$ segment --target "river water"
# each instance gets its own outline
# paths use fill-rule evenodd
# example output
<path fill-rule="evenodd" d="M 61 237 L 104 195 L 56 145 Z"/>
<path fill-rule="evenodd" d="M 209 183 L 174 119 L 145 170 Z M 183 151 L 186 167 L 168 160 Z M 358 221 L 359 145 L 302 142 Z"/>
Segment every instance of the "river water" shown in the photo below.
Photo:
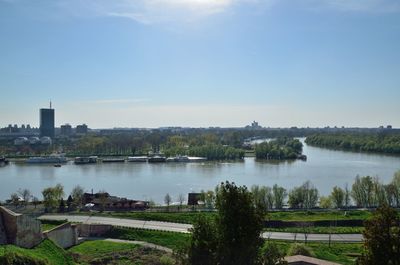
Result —
<path fill-rule="evenodd" d="M 67 196 L 74 186 L 78 184 L 84 187 L 87 192 L 104 190 L 113 195 L 142 200 L 152 200 L 161 204 L 166 193 L 170 194 L 175 201 L 180 193 L 186 195 L 190 192 L 198 192 L 203 189 L 213 189 L 218 184 L 226 180 L 233 181 L 238 184 L 250 186 L 254 184 L 271 186 L 275 183 L 284 187 L 288 190 L 309 180 L 317 187 L 322 195 L 327 195 L 335 185 L 343 187 L 347 182 L 350 187 L 357 175 L 379 176 L 381 180 L 387 183 L 392 179 L 394 173 L 400 169 L 400 157 L 373 154 L 357 153 L 330 150 L 308 146 L 304 143 L 304 153 L 309 159 L 305 162 L 300 160 L 277 163 L 255 161 L 255 158 L 247 158 L 242 162 L 173 163 L 152 164 L 144 163 L 128 163 L 76 165 L 71 162 L 59 168 L 53 167 L 53 165 L 30 165 L 13 163 L 0 169 L 0 200 L 10 199 L 10 194 L 21 188 L 28 188 L 40 199 L 43 188 L 62 183 Z"/>

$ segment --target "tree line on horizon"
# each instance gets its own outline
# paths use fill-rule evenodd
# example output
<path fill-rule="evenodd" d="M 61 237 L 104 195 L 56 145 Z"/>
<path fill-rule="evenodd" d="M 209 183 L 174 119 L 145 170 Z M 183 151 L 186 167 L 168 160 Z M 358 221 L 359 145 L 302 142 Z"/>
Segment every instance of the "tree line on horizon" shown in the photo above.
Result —
<path fill-rule="evenodd" d="M 393 133 L 324 133 L 319 133 L 307 137 L 305 141 L 307 144 L 315 146 L 328 148 L 345 150 L 359 152 L 373 152 L 377 153 L 400 154 L 400 135 Z"/>

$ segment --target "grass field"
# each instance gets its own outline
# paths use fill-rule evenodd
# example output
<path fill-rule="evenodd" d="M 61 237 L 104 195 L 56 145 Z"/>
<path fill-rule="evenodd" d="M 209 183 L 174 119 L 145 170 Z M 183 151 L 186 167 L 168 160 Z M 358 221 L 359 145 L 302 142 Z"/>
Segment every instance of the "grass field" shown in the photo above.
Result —
<path fill-rule="evenodd" d="M 45 240 L 36 247 L 32 249 L 26 249 L 11 245 L 0 246 L 0 264 L 7 264 L 7 262 L 14 264 L 20 264 L 43 265 L 51 265 L 55 264 L 60 265 L 73 265 L 75 264 L 71 256 L 64 250 L 53 243 L 49 240 Z M 14 259 L 11 263 L 10 259 Z"/>
<path fill-rule="evenodd" d="M 371 216 L 371 212 L 367 211 L 355 210 L 345 211 L 334 210 L 330 211 L 285 211 L 269 212 L 266 216 L 267 220 L 299 221 L 308 221 L 331 220 L 333 221 L 338 220 L 366 220 Z M 106 212 L 104 213 L 94 213 L 94 215 L 123 218 L 132 219 L 149 220 L 170 222 L 185 223 L 192 224 L 197 219 L 199 215 L 202 215 L 211 217 L 217 214 L 214 212 Z"/>
<path fill-rule="evenodd" d="M 140 229 L 120 228 L 113 228 L 109 233 L 105 235 L 105 237 L 128 240 L 134 240 L 143 241 L 163 246 L 173 249 L 176 249 L 188 242 L 190 235 L 181 233 L 169 232 L 157 231 Z"/>
<path fill-rule="evenodd" d="M 338 234 L 353 234 L 362 233 L 364 229 L 363 227 L 309 227 L 305 228 L 297 227 L 287 227 L 283 228 L 267 228 L 263 231 L 280 232 L 298 233 L 302 233 L 306 232 L 308 233 L 325 234 L 333 233 Z"/>
<path fill-rule="evenodd" d="M 364 220 L 368 219 L 371 215 L 371 211 L 352 210 L 348 211 L 338 210 L 334 210 L 330 211 L 287 211 L 271 212 L 267 214 L 267 219 L 272 220 L 295 221 L 309 221 L 330 220 Z"/>
<path fill-rule="evenodd" d="M 50 230 L 58 226 L 67 222 L 67 220 L 58 221 L 56 220 L 41 220 L 41 223 L 42 231 L 45 231 Z"/>
<path fill-rule="evenodd" d="M 90 264 L 111 264 L 115 265 L 140 264 L 160 264 L 160 260 L 167 259 L 172 260 L 170 255 L 157 250 L 145 248 L 137 245 L 124 243 L 118 243 L 99 240 L 94 241 L 87 241 L 77 246 L 72 247 L 68 250 L 78 263 L 83 265 Z"/>
<path fill-rule="evenodd" d="M 355 264 L 356 257 L 362 252 L 362 244 L 356 243 L 334 243 L 330 246 L 326 243 L 307 243 L 306 246 L 311 249 L 314 254 L 314 257 L 321 259 L 339 263 L 347 265 L 351 265 Z M 292 243 L 283 241 L 273 241 L 278 245 L 280 249 L 284 250 L 285 253 L 287 253 Z"/>

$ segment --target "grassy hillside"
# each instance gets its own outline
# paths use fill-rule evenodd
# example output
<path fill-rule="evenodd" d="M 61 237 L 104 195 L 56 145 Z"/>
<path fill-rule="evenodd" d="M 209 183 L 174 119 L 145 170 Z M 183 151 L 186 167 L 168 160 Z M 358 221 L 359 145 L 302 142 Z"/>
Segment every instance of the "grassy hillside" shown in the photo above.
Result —
<path fill-rule="evenodd" d="M 0 264 L 5 265 L 23 264 L 38 265 L 51 265 L 55 264 L 60 265 L 74 265 L 72 257 L 63 249 L 59 247 L 49 240 L 44 240 L 41 244 L 36 247 L 32 249 L 26 249 L 11 245 L 0 246 Z"/>
<path fill-rule="evenodd" d="M 75 258 L 79 264 L 85 265 L 94 264 L 102 264 L 123 265 L 132 264 L 153 265 L 172 264 L 172 259 L 171 255 L 160 251 L 132 244 L 108 242 L 109 241 L 96 240 L 98 241 L 87 241 L 77 246 L 73 247 L 68 250 Z"/>

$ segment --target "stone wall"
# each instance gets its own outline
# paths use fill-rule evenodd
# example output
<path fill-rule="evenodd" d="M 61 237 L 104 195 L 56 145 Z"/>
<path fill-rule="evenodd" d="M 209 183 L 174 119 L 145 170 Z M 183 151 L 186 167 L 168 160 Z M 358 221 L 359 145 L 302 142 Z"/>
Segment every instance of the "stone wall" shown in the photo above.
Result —
<path fill-rule="evenodd" d="M 293 256 L 285 257 L 285 259 L 288 263 L 290 265 L 340 265 L 340 264 L 323 260 L 315 258 L 300 255 L 297 255 Z"/>
<path fill-rule="evenodd" d="M 51 240 L 58 245 L 63 248 L 68 248 L 77 244 L 78 242 L 78 230 L 76 225 L 72 225 L 71 223 L 65 223 L 50 230 L 43 233 L 44 237 L 45 237 Z"/>
<path fill-rule="evenodd" d="M 7 238 L 4 226 L 2 221 L 1 214 L 0 216 L 0 245 L 8 244 L 7 243 Z"/>
<path fill-rule="evenodd" d="M 6 237 L 6 243 L 15 245 L 26 248 L 31 248 L 39 244 L 43 240 L 40 221 L 25 215 L 17 214 L 11 211 L 4 207 L 0 206 L 0 217 L 2 221 Z"/>
<path fill-rule="evenodd" d="M 104 235 L 112 229 L 112 226 L 110 225 L 96 224 L 79 224 L 78 226 L 79 236 L 84 237 L 100 237 Z"/>

